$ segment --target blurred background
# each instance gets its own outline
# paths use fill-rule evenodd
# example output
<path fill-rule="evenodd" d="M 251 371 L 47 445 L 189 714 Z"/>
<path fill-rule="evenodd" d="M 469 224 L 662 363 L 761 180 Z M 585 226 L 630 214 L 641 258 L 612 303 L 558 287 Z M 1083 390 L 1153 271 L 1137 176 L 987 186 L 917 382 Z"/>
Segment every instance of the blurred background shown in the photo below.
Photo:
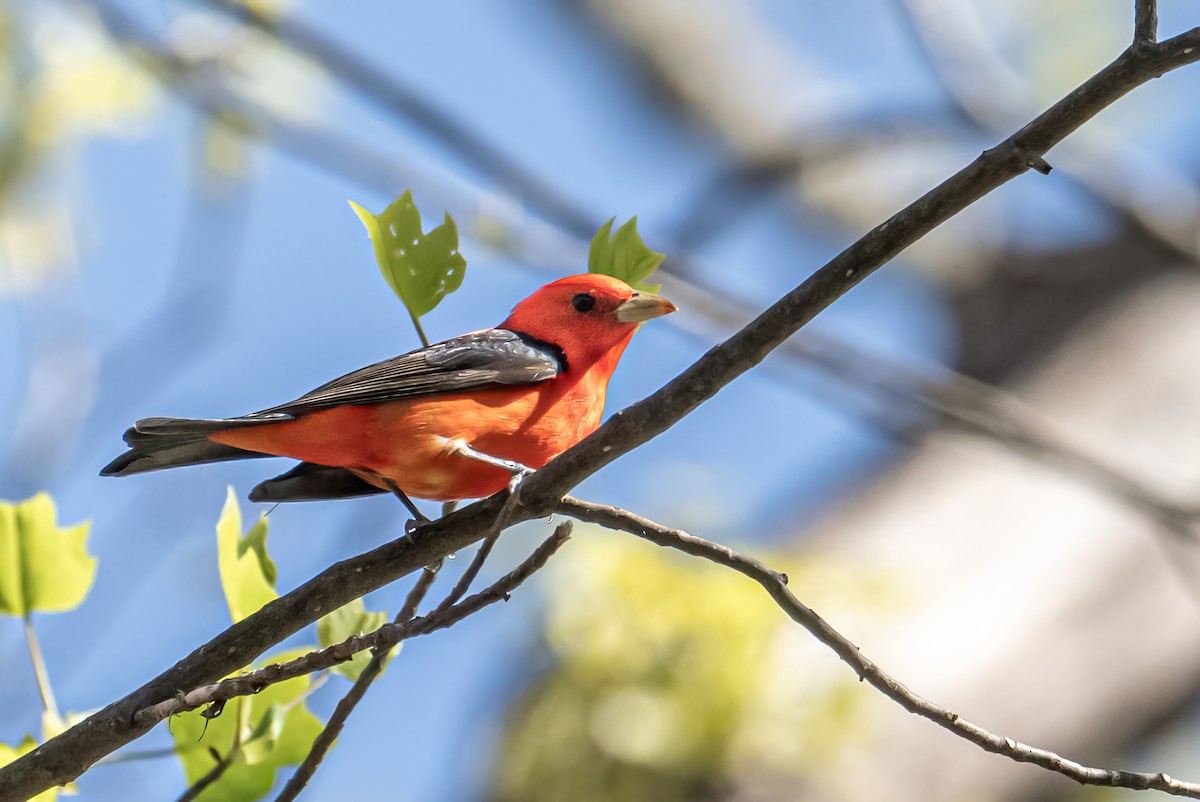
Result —
<path fill-rule="evenodd" d="M 864 3 L 690 0 L 522 0 L 506 3 L 7 0 L 0 16 L 0 499 L 52 492 L 63 523 L 91 519 L 99 578 L 79 611 L 36 619 L 60 705 L 87 711 L 128 692 L 227 626 L 212 531 L 228 484 L 243 495 L 285 464 L 225 464 L 116 480 L 96 476 L 140 416 L 229 416 L 285 401 L 335 376 L 418 345 L 404 310 L 384 285 L 348 198 L 377 211 L 409 187 L 430 226 L 449 210 L 462 231 L 467 281 L 424 322 L 433 340 L 494 324 L 539 284 L 585 269 L 588 239 L 608 217 L 637 215 L 648 245 L 669 255 L 660 276 L 681 313 L 643 328 L 612 381 L 610 412 L 650 393 L 846 246 L 1111 61 L 1131 39 L 1132 2 L 886 0 Z M 1185 68 L 1136 91 L 1049 154 L 1051 176 L 1025 175 L 954 219 L 853 291 L 765 362 L 667 433 L 588 480 L 576 492 L 740 548 L 789 573 L 794 592 L 909 687 L 989 729 L 1089 763 L 1200 779 L 1200 575 L 1196 491 L 1200 483 L 1200 144 L 1200 69 Z M 1112 800 L 1133 794 L 1082 788 L 1044 771 L 985 754 L 882 699 L 737 574 L 583 525 L 561 553 L 507 604 L 407 646 L 357 710 L 309 792 L 311 799 L 484 800 Z M 399 534 L 404 514 L 392 499 L 279 506 L 269 517 L 281 591 Z M 79 781 L 79 800 L 171 798 L 185 787 L 163 726 Z M 41 712 L 18 621 L 1 621 L 0 741 L 39 731 Z M 506 533 L 484 574 L 495 577 L 524 557 L 550 526 L 536 521 Z M 1198 24 L 1194 3 L 1166 0 L 1160 10 L 1163 37 Z M 324 719 L 348 686 L 334 676 L 310 700 Z M 367 597 L 368 608 L 396 611 L 410 580 Z"/>

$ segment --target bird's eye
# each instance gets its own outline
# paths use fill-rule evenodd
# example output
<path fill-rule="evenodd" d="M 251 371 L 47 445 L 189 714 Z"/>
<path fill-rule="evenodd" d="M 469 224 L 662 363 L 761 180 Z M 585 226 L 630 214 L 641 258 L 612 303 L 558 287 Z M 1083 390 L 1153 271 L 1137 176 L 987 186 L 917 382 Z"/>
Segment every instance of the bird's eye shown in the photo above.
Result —
<path fill-rule="evenodd" d="M 572 300 L 573 307 L 580 313 L 586 313 L 593 309 L 595 305 L 595 297 L 589 293 L 579 293 L 574 296 Z"/>

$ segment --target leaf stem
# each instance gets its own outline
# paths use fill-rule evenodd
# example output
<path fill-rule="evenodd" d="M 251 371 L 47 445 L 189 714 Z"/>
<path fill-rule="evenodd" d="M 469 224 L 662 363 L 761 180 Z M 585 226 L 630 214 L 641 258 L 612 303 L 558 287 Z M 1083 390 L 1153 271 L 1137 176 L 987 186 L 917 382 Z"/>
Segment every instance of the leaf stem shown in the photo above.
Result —
<path fill-rule="evenodd" d="M 58 709 L 42 653 L 34 629 L 31 615 L 26 613 L 23 617 L 26 640 L 43 706 L 46 711 L 59 718 Z"/>
<path fill-rule="evenodd" d="M 419 317 L 410 311 L 410 317 L 423 346 L 428 347 L 430 343 L 422 326 Z"/>

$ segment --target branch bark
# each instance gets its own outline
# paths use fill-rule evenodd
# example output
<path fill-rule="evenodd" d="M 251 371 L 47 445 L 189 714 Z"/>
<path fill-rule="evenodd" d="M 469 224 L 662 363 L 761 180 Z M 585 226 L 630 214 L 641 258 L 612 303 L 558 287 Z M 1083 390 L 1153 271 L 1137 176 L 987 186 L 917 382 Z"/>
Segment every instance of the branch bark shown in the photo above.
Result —
<path fill-rule="evenodd" d="M 271 685 L 327 669 L 350 659 L 359 652 L 370 649 L 384 654 L 402 641 L 449 627 L 495 602 L 508 599 L 510 593 L 544 565 L 549 558 L 570 536 L 570 522 L 562 524 L 518 567 L 484 590 L 445 610 L 398 623 L 389 623 L 371 632 L 354 636 L 332 646 L 310 652 L 290 661 L 274 664 L 189 691 L 136 711 L 133 716 L 135 725 L 149 727 L 172 716 L 208 705 L 255 694 Z"/>
<path fill-rule="evenodd" d="M 560 512 L 571 517 L 635 535 L 658 545 L 678 550 L 732 569 L 759 583 L 785 613 L 852 668 L 860 678 L 907 711 L 930 721 L 986 751 L 1020 762 L 1030 763 L 1065 776 L 1082 784 L 1138 790 L 1157 790 L 1172 795 L 1200 799 L 1200 784 L 1177 780 L 1164 773 L 1142 773 L 1087 766 L 1054 753 L 989 731 L 964 719 L 959 715 L 916 694 L 864 656 L 856 646 L 832 627 L 819 615 L 796 598 L 787 587 L 787 577 L 756 560 L 717 543 L 657 523 L 620 509 L 565 497 L 559 506 Z"/>
<path fill-rule="evenodd" d="M 1133 89 L 1169 71 L 1200 60 L 1199 27 L 1166 41 L 1133 47 L 1011 137 L 981 155 L 957 173 L 857 241 L 731 338 L 711 349 L 689 369 L 648 398 L 616 414 L 590 437 L 523 481 L 519 495 L 508 505 L 512 523 L 549 514 L 572 487 L 615 459 L 665 431 L 730 382 L 747 371 L 830 304 L 907 247 L 963 209 L 1032 167 L 1045 169 L 1044 153 L 1094 116 Z M 501 493 L 418 529 L 416 541 L 400 540 L 337 564 L 222 633 L 153 680 L 0 770 L 0 801 L 26 799 L 50 787 L 72 781 L 97 760 L 144 734 L 152 724 L 134 721 L 135 713 L 188 689 L 211 683 L 251 662 L 273 644 L 315 621 L 320 615 L 488 535 L 505 506 L 507 493 Z"/>
<path fill-rule="evenodd" d="M 1032 458 L 1040 459 L 1114 494 L 1176 535 L 1191 537 L 1197 511 L 1165 499 L 1137 480 L 1052 437 L 1005 392 L 941 368 L 936 381 L 911 369 L 865 353 L 844 341 L 810 334 L 804 341 L 789 340 L 779 348 L 783 354 L 816 367 L 869 396 L 894 397 L 915 409 Z M 110 0 L 90 0 L 114 42 L 143 56 L 163 83 L 202 112 L 219 119 L 243 121 L 239 131 L 315 167 L 385 192 L 398 184 L 413 184 L 415 165 L 397 163 L 327 132 L 296 127 L 263 109 L 251 109 L 209 81 L 177 51 L 158 41 Z M 736 332 L 755 312 L 747 304 L 720 294 L 719 288 L 701 276 L 690 256 L 677 254 L 659 271 L 670 278 L 671 295 L 699 322 Z M 504 229 L 506 241 L 520 259 L 532 264 L 548 258 L 556 267 L 579 256 L 567 245 L 574 240 L 581 254 L 591 234 L 558 223 L 567 241 L 545 242 L 511 216 L 493 218 Z M 291 27 L 262 28 L 251 13 L 245 21 L 276 36 L 281 43 L 312 59 L 333 51 L 338 57 L 325 66 L 336 76 L 341 63 L 358 58 L 312 28 L 304 27 L 305 37 L 318 40 L 319 48 L 290 38 Z M 419 111 L 388 101 L 387 97 L 413 94 L 392 77 L 382 84 L 380 71 L 367 64 L 372 81 L 346 80 L 349 85 L 402 119 L 420 123 Z M 464 218 L 492 218 L 483 201 L 443 191 L 444 204 L 466 210 Z M 505 190 L 519 195 L 521 185 L 504 181 L 506 172 L 484 158 L 476 165 Z M 874 421 L 895 436 L 910 437 L 916 433 L 905 423 L 897 428 L 895 418 L 875 414 Z M 1146 233 L 1191 260 L 1195 252 L 1156 228 Z M 524 198 L 536 212 L 556 221 L 560 217 L 538 201 L 541 195 Z M 1132 207 L 1114 206 L 1114 211 L 1133 226 L 1143 220 Z M 449 133 L 443 141 L 463 158 L 467 141 Z M 1098 203 L 1114 204 L 1112 198 L 1096 194 L 1094 183 L 1080 178 Z M 219 10 L 237 10 L 225 3 L 203 0 Z M 446 116 L 439 124 L 462 128 Z M 583 213 L 576 208 L 567 212 L 576 217 Z"/>
<path fill-rule="evenodd" d="M 311 746 L 308 753 L 276 798 L 276 802 L 291 802 L 303 791 L 333 745 L 350 715 L 364 697 L 371 684 L 381 675 L 392 649 L 382 649 L 375 651 L 346 694 L 338 703 L 326 724 Z M 437 576 L 441 565 L 425 566 L 408 595 L 404 604 L 393 620 L 392 624 L 404 624 L 414 617 L 418 608 Z"/>

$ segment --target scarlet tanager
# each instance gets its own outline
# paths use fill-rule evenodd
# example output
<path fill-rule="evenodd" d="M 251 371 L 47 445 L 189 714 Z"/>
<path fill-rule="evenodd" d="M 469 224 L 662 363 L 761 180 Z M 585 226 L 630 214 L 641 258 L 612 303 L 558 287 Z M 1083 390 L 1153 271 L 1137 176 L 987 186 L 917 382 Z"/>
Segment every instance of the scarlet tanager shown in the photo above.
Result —
<path fill-rule="evenodd" d="M 488 496 L 504 488 L 512 477 L 504 462 L 538 468 L 594 431 L 601 421 L 609 379 L 639 323 L 676 311 L 674 304 L 605 275 L 584 274 L 549 283 L 516 305 L 509 317 L 496 328 L 470 333 L 371 365 L 334 380 L 293 401 L 244 416 L 225 419 L 149 418 L 137 421 L 123 436 L 130 449 L 103 468 L 101 475 L 120 476 L 167 468 L 247 458 L 282 456 L 302 461 L 297 467 L 254 488 L 249 497 L 256 501 L 290 501 L 344 498 L 400 490 L 405 495 L 442 501 Z"/>

